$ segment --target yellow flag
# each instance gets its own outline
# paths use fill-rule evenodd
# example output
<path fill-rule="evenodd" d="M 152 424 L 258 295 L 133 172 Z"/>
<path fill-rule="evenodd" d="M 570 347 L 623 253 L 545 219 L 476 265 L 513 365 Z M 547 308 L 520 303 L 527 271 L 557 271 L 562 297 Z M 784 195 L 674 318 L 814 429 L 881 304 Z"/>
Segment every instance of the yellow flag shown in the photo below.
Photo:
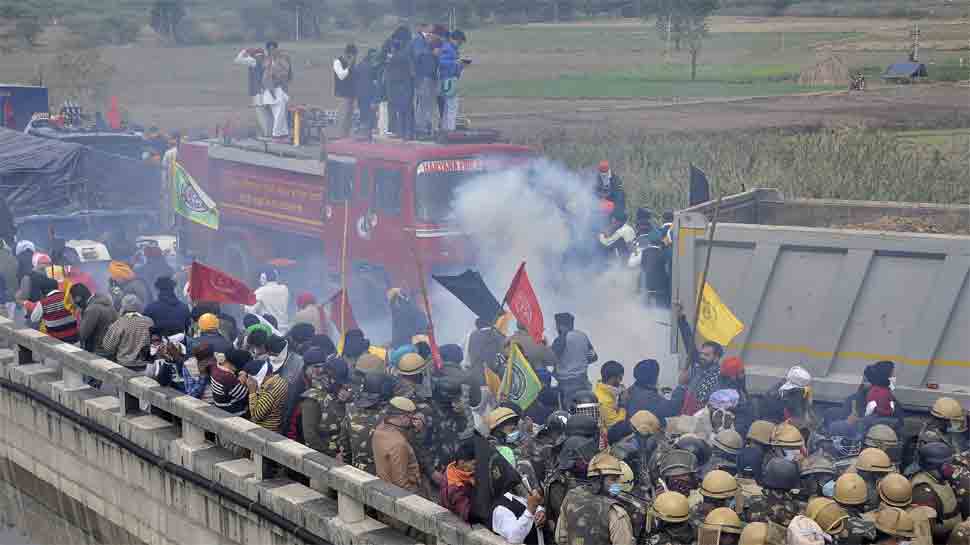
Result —
<path fill-rule="evenodd" d="M 744 326 L 723 302 L 710 284 L 705 282 L 700 307 L 700 312 L 697 322 L 697 329 L 706 339 L 717 342 L 723 346 L 729 345 L 734 338 L 743 331 Z"/>

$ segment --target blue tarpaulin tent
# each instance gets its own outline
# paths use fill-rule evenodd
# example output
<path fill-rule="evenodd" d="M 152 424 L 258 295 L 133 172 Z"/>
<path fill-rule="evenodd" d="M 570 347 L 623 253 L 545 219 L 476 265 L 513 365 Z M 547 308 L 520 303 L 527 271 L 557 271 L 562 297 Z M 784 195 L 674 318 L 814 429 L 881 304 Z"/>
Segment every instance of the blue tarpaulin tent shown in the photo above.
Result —
<path fill-rule="evenodd" d="M 925 64 L 916 62 L 898 62 L 889 66 L 882 76 L 882 78 L 887 80 L 908 81 L 927 77 L 927 70 Z"/>

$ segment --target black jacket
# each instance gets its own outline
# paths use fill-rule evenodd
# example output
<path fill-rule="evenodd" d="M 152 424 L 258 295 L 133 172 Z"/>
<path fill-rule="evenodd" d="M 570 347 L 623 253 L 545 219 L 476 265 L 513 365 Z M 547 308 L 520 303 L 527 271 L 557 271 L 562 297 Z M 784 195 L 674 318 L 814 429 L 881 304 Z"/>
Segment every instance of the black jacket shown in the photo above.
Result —
<path fill-rule="evenodd" d="M 639 411 L 644 410 L 652 412 L 664 425 L 667 418 L 677 416 L 680 412 L 686 391 L 685 386 L 678 386 L 673 392 L 669 400 L 662 396 L 656 388 L 646 388 L 634 384 L 627 392 L 627 400 L 625 406 L 627 415 L 631 417 Z"/>
<path fill-rule="evenodd" d="M 188 306 L 177 298 L 173 291 L 160 292 L 157 300 L 146 307 L 144 314 L 153 320 L 155 326 L 163 336 L 168 336 L 186 332 L 191 321 L 191 312 Z"/>

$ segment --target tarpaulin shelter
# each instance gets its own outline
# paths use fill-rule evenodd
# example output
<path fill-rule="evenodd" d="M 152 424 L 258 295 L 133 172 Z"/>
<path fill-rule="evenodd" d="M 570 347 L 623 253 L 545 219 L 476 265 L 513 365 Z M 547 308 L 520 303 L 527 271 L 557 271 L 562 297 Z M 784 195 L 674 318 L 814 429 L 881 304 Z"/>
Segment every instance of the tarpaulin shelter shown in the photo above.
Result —
<path fill-rule="evenodd" d="M 158 166 L 97 150 L 83 145 L 32 136 L 6 129 L 0 129 L 0 192 L 15 217 L 43 214 L 61 214 L 84 210 L 117 210 L 137 208 L 157 209 L 159 204 L 161 176 Z"/>
<path fill-rule="evenodd" d="M 914 62 L 898 62 L 889 66 L 881 77 L 886 80 L 895 81 L 904 81 L 906 82 L 915 80 L 919 78 L 924 78 L 928 76 L 926 65 L 922 63 Z"/>

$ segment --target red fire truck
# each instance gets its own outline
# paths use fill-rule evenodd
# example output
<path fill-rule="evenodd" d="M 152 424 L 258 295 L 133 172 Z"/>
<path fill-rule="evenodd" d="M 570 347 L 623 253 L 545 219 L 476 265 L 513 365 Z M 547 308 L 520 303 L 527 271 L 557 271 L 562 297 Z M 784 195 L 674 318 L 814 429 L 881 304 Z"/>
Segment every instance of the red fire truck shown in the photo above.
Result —
<path fill-rule="evenodd" d="M 474 260 L 468 244 L 449 219 L 456 188 L 473 176 L 525 162 L 535 154 L 527 147 L 490 142 L 445 144 L 392 141 L 365 142 L 346 139 L 328 143 L 325 159 L 317 148 L 276 145 L 255 140 L 230 143 L 206 141 L 182 143 L 178 153 L 179 160 L 219 206 L 222 221 L 218 231 L 191 224 L 185 237 L 188 250 L 251 281 L 260 266 L 275 259 L 287 259 L 312 266 L 325 264 L 331 275 L 338 274 L 342 255 L 346 255 L 347 276 L 383 295 L 383 288 L 391 285 L 417 288 L 417 259 L 428 272 L 460 269 Z M 310 279 L 305 288 L 321 287 Z"/>

